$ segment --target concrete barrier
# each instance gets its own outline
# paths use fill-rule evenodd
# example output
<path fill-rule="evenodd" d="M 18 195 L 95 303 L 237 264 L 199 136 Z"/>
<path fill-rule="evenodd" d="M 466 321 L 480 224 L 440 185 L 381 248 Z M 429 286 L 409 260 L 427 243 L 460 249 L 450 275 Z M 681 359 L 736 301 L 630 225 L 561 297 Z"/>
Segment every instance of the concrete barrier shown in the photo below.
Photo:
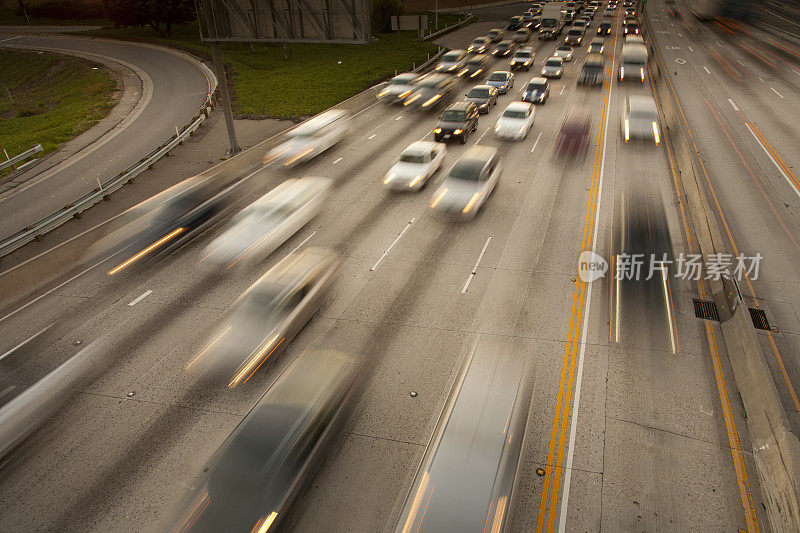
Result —
<path fill-rule="evenodd" d="M 738 290 L 732 290 L 721 281 L 710 281 L 710 287 L 721 318 L 721 329 L 733 371 L 733 376 L 744 407 L 754 460 L 771 529 L 775 531 L 800 532 L 800 442 L 792 431 L 752 324 L 747 307 Z M 727 244 L 722 238 L 719 225 L 700 180 L 702 169 L 698 167 L 699 153 L 685 126 L 676 96 L 665 79 L 670 74 L 660 55 L 655 34 L 651 29 L 645 13 L 640 25 L 646 38 L 651 60 L 648 66 L 664 129 L 666 143 L 672 150 L 680 183 L 679 200 L 686 206 L 695 237 L 704 256 L 714 253 L 728 253 Z"/>

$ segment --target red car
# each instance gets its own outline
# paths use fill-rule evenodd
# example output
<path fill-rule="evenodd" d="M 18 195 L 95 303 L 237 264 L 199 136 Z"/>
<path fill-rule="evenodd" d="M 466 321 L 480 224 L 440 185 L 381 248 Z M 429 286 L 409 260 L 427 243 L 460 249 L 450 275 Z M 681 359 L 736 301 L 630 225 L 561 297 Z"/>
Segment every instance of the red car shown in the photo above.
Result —
<path fill-rule="evenodd" d="M 556 139 L 555 148 L 556 156 L 561 157 L 576 158 L 585 156 L 588 149 L 592 122 L 589 110 L 583 107 L 573 107 L 569 111 L 560 129 Z"/>

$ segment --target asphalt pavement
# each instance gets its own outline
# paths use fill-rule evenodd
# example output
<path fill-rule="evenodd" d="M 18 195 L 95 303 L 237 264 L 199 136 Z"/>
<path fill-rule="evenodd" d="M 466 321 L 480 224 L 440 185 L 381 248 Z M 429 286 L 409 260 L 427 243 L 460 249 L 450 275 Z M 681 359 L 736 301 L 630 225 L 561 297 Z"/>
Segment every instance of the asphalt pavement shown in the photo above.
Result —
<path fill-rule="evenodd" d="M 476 337 L 495 338 L 533 366 L 535 381 L 517 492 L 511 506 L 511 530 L 612 531 L 699 531 L 768 529 L 752 458 L 749 437 L 719 328 L 695 317 L 692 299 L 698 288 L 688 281 L 675 280 L 671 322 L 653 300 L 627 300 L 617 305 L 608 277 L 587 284 L 577 275 L 578 255 L 588 249 L 608 259 L 621 193 L 648 180 L 661 195 L 675 252 L 693 252 L 675 195 L 673 167 L 664 146 L 622 142 L 620 118 L 627 95 L 652 95 L 649 84 L 618 84 L 615 79 L 622 39 L 619 14 L 613 38 L 605 40 L 606 82 L 600 89 L 575 85 L 587 45 L 578 48 L 562 79 L 552 80 L 550 100 L 537 107 L 535 123 L 527 138 L 515 143 L 493 138 L 493 123 L 552 52 L 557 43 L 533 41 L 537 61 L 529 73 L 517 72 L 515 86 L 480 122 L 466 146 L 448 144 L 445 170 L 471 145 L 498 146 L 505 165 L 500 183 L 475 220 L 459 222 L 435 214 L 428 205 L 436 180 L 417 194 L 390 194 L 379 183 L 400 152 L 413 141 L 430 138 L 437 116 L 376 103 L 354 117 L 350 137 L 308 164 L 284 174 L 268 168 L 254 172 L 238 194 L 232 213 L 290 176 L 314 175 L 334 178 L 335 189 L 324 211 L 254 270 L 230 269 L 223 275 L 201 261 L 203 248 L 220 230 L 216 225 L 178 252 L 116 281 L 105 274 L 114 257 L 20 310 L 25 301 L 0 315 L 1 353 L 27 342 L 1 361 L 0 401 L 4 402 L 83 349 L 95 362 L 90 380 L 69 405 L 6 461 L 0 476 L 0 530 L 156 531 L 164 528 L 178 504 L 200 479 L 206 461 L 286 365 L 306 348 L 317 346 L 365 355 L 369 364 L 352 417 L 317 476 L 283 524 L 293 531 L 381 531 L 394 529 L 404 500 L 463 357 Z M 732 232 L 742 251 L 763 253 L 765 278 L 752 282 L 780 331 L 763 336 L 766 348 L 775 343 L 791 381 L 797 373 L 796 252 L 797 201 L 789 182 L 756 142 L 728 98 L 758 127 L 791 168 L 790 134 L 766 118 L 777 112 L 792 126 L 787 103 L 772 103 L 764 86 L 747 98 L 711 61 L 708 31 L 691 38 L 652 0 L 649 9 L 666 62 L 676 64 L 673 80 Z M 241 388 L 217 390 L 184 369 L 237 296 L 291 250 L 308 246 L 329 247 L 343 254 L 343 269 L 324 306 L 291 344 Z M 588 107 L 593 122 L 586 159 L 569 162 L 553 158 L 555 136 L 570 107 Z M 507 18 L 482 21 L 442 37 L 442 45 L 461 48 Z M 786 98 L 797 98 L 775 79 L 763 78 Z M 738 144 L 731 146 L 714 119 L 715 112 Z M 756 176 L 751 183 L 737 150 Z M 462 80 L 457 97 L 471 85 Z M 777 365 L 776 384 L 785 379 Z"/>
<path fill-rule="evenodd" d="M 53 157 L 59 164 L 40 163 L 13 188 L 0 193 L 0 237 L 9 236 L 76 200 L 117 174 L 139 160 L 165 141 L 194 116 L 207 97 L 211 83 L 209 70 L 201 68 L 198 60 L 190 61 L 187 55 L 156 46 L 42 33 L 33 35 L 26 30 L 0 29 L 0 46 L 16 49 L 31 49 L 75 55 L 106 64 L 118 71 L 125 82 L 133 86 L 121 104 L 128 112 L 117 118 L 114 124 L 103 122 L 76 141 L 79 145 L 67 158 L 56 153 Z M 92 139 L 81 140 L 98 132 Z"/>

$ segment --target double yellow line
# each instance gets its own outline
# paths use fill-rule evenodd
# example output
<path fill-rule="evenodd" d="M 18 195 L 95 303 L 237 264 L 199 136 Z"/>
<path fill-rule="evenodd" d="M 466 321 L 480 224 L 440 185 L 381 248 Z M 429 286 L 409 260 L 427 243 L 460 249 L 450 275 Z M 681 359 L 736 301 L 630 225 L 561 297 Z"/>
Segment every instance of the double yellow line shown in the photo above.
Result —
<path fill-rule="evenodd" d="M 555 525 L 555 516 L 558 505 L 559 489 L 563 467 L 565 440 L 572 398 L 576 359 L 579 351 L 579 341 L 587 284 L 577 277 L 573 295 L 567 341 L 564 352 L 555 414 L 553 420 L 545 468 L 544 482 L 540 502 L 536 531 L 553 530 Z M 582 240 L 580 251 L 589 250 L 595 229 L 594 221 L 599 191 L 599 179 L 602 168 L 602 158 L 604 139 L 611 87 L 613 83 L 615 50 L 615 36 L 612 36 L 611 48 L 612 54 L 604 86 L 602 111 L 597 134 L 597 144 L 590 186 L 590 193 L 586 209 Z"/>

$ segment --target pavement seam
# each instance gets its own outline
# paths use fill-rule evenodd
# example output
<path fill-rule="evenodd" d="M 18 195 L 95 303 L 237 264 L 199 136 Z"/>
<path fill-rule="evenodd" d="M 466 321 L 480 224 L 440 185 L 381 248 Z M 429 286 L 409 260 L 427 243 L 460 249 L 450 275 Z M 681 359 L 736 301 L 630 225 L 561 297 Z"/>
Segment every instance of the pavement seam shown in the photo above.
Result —
<path fill-rule="evenodd" d="M 348 432 L 349 435 L 357 436 L 379 440 L 390 442 L 406 444 L 412 445 L 420 447 L 426 447 L 428 443 L 420 443 L 409 441 L 407 441 L 385 437 L 354 432 Z"/>

